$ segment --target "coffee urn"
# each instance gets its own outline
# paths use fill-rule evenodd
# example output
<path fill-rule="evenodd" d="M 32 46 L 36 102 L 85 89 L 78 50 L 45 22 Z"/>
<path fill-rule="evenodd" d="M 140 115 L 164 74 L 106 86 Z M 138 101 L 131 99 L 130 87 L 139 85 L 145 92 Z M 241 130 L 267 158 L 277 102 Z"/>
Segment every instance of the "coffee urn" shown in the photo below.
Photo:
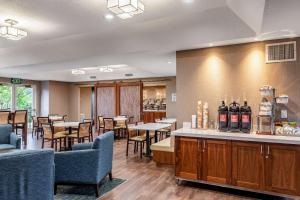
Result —
<path fill-rule="evenodd" d="M 240 130 L 245 133 L 250 133 L 251 127 L 252 126 L 251 117 L 252 116 L 251 107 L 247 105 L 247 101 L 245 101 L 244 104 L 245 105 L 240 108 Z"/>
<path fill-rule="evenodd" d="M 227 131 L 228 127 L 228 107 L 226 106 L 224 101 L 221 102 L 223 103 L 219 106 L 218 111 L 218 127 L 220 131 Z"/>
<path fill-rule="evenodd" d="M 234 102 L 230 104 L 229 107 L 228 120 L 229 118 L 228 125 L 228 131 L 235 132 L 241 131 L 240 130 L 239 122 L 240 120 L 240 115 L 239 110 L 240 112 L 239 105 L 239 104 L 234 101 L 232 101 Z"/>

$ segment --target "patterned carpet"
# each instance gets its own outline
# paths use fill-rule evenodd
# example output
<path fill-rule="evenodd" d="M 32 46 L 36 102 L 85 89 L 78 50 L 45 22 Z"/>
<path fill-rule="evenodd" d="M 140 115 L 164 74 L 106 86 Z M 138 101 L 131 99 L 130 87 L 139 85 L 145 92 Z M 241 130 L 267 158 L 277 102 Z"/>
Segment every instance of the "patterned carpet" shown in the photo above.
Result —
<path fill-rule="evenodd" d="M 58 186 L 57 195 L 55 195 L 55 200 L 94 200 L 98 199 L 95 196 L 94 189 L 93 187 L 85 186 Z M 102 196 L 106 193 L 112 190 L 120 185 L 126 181 L 126 180 L 114 178 L 111 182 L 107 177 L 101 184 L 100 189 L 100 195 L 99 199 Z"/>

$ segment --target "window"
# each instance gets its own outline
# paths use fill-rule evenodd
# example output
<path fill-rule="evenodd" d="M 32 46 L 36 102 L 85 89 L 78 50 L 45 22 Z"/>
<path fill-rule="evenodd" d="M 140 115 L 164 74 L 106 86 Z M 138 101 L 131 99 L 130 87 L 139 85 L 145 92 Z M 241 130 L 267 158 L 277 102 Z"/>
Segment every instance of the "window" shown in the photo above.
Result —
<path fill-rule="evenodd" d="M 12 107 L 12 87 L 11 85 L 1 84 L 0 85 L 0 109 L 11 109 Z"/>

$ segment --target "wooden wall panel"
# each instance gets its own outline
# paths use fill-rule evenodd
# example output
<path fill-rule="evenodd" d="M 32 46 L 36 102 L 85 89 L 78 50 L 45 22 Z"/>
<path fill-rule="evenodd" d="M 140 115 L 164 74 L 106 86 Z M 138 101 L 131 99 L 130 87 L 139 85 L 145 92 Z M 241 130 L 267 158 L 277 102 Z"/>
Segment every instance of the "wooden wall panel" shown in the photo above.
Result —
<path fill-rule="evenodd" d="M 141 116 L 140 117 L 141 113 L 141 86 L 120 86 L 120 114 L 123 115 L 134 116 L 134 121 L 139 121 Z"/>
<path fill-rule="evenodd" d="M 114 87 L 98 87 L 97 90 L 97 116 L 112 117 L 116 115 L 116 88 Z"/>

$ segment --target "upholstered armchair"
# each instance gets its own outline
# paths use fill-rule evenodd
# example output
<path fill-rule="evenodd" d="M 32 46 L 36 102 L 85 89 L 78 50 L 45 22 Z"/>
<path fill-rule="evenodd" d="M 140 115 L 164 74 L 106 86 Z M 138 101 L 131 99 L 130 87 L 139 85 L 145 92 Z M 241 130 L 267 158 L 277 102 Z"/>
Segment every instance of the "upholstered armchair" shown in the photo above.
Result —
<path fill-rule="evenodd" d="M 76 144 L 72 146 L 72 151 L 63 152 L 59 152 L 55 154 L 55 192 L 58 185 L 93 185 L 95 188 L 96 197 L 100 196 L 99 195 L 99 184 L 102 179 L 109 175 L 110 180 L 112 180 L 112 167 L 113 149 L 114 135 L 112 131 L 111 131 L 97 137 L 93 143 L 86 143 Z"/>
<path fill-rule="evenodd" d="M 54 200 L 54 150 L 16 150 L 10 152 L 0 153 L 0 199 L 3 200 Z"/>
<path fill-rule="evenodd" d="M 0 125 L 0 150 L 3 149 L 20 149 L 21 147 L 21 138 L 20 138 L 14 133 L 12 133 L 12 126 L 10 125 Z"/>

